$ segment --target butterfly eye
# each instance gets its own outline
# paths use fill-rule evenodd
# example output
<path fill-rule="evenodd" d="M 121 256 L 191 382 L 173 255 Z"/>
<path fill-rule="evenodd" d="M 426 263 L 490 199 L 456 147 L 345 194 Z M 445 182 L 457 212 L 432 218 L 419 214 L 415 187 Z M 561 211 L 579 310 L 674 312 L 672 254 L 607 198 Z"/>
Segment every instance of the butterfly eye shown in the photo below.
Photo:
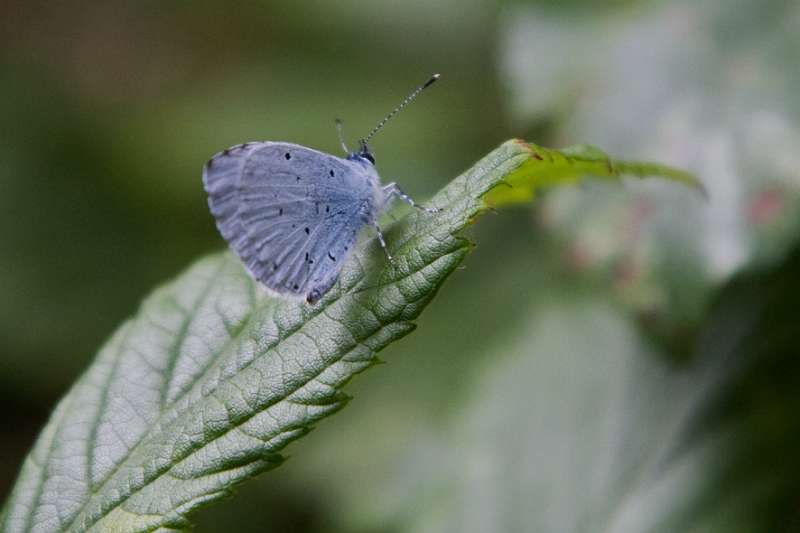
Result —
<path fill-rule="evenodd" d="M 367 160 L 373 165 L 375 165 L 375 159 L 373 155 L 368 152 L 364 152 L 358 155 Z"/>

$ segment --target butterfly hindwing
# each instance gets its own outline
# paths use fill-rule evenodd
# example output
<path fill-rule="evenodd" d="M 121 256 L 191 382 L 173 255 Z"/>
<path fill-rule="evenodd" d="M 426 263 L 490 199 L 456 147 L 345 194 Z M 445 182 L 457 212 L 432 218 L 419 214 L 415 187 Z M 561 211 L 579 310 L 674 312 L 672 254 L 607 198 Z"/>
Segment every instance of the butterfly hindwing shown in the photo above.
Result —
<path fill-rule="evenodd" d="M 370 185 L 359 164 L 294 144 L 263 142 L 240 145 L 218 154 L 206 165 L 204 180 L 209 196 L 209 204 L 222 234 L 245 264 L 252 275 L 267 287 L 279 293 L 306 296 L 309 301 L 314 301 L 327 291 L 338 276 L 345 258 L 355 243 L 359 229 L 370 219 L 366 215 L 374 206 L 364 204 L 374 201 Z"/>

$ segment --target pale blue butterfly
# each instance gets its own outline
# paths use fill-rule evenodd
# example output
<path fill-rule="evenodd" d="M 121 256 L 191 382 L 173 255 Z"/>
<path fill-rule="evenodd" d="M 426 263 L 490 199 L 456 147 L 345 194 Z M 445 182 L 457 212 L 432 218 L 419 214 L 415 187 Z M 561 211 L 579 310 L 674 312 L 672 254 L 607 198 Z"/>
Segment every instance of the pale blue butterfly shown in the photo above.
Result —
<path fill-rule="evenodd" d="M 380 213 L 395 196 L 431 214 L 437 211 L 420 207 L 394 183 L 382 186 L 375 166 L 375 159 L 367 143 L 390 119 L 440 77 L 436 74 L 410 94 L 364 138 L 360 140 L 358 150 L 350 153 L 342 138 L 341 121 L 336 121 L 340 141 L 347 156 L 342 158 L 287 142 L 250 142 L 234 146 L 215 155 L 204 166 L 203 179 L 209 205 L 219 231 L 245 265 L 252 276 L 267 288 L 281 295 L 304 296 L 309 303 L 317 302 L 335 283 L 361 229 L 368 224 L 376 230 L 379 241 L 390 261 L 392 260 L 377 220 Z"/>

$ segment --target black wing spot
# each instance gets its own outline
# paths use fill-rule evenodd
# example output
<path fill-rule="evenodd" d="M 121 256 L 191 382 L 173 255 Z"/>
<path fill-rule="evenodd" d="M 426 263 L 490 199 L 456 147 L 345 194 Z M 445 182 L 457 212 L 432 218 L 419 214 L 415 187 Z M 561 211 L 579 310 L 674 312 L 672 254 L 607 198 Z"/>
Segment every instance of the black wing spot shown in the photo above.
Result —
<path fill-rule="evenodd" d="M 280 208 L 279 209 L 279 216 L 282 216 L 284 211 L 282 207 Z"/>
<path fill-rule="evenodd" d="M 286 160 L 290 160 L 292 156 L 287 151 L 284 156 Z"/>
<path fill-rule="evenodd" d="M 329 175 L 332 177 L 336 176 L 335 175 L 334 170 L 331 169 L 329 172 Z"/>
<path fill-rule="evenodd" d="M 279 267 L 277 263 L 273 263 L 273 271 L 277 270 Z"/>
<path fill-rule="evenodd" d="M 305 260 L 308 261 L 309 259 L 309 253 L 307 252 L 305 252 Z"/>
<path fill-rule="evenodd" d="M 299 285 L 298 284 L 294 284 L 293 287 L 294 290 L 298 290 L 299 289 Z"/>
<path fill-rule="evenodd" d="M 298 183 L 301 179 L 301 177 L 300 176 L 296 176 L 296 180 Z"/>
<path fill-rule="evenodd" d="M 304 230 L 307 235 L 311 234 L 310 233 L 310 231 L 309 227 L 305 227 Z"/>
<path fill-rule="evenodd" d="M 329 213 L 330 211 L 330 206 L 328 205 L 326 205 L 325 211 L 327 212 L 325 213 Z"/>
<path fill-rule="evenodd" d="M 329 251 L 328 253 L 328 258 L 335 262 L 336 260 L 336 258 L 334 256 L 333 257 Z"/>

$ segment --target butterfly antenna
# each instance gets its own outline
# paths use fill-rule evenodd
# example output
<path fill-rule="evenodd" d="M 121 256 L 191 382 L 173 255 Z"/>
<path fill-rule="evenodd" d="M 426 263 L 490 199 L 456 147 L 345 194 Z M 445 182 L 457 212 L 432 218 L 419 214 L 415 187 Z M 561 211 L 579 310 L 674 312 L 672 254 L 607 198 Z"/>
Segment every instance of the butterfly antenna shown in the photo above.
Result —
<path fill-rule="evenodd" d="M 335 118 L 335 123 L 339 140 L 342 147 L 346 155 L 350 153 L 345 142 L 343 132 L 343 126 L 342 122 L 339 118 Z"/>
<path fill-rule="evenodd" d="M 366 137 L 359 142 L 364 147 L 368 141 L 392 118 L 400 111 L 414 100 L 425 89 L 432 85 L 435 81 L 439 79 L 440 75 L 437 73 L 432 76 L 423 84 L 418 87 L 401 102 L 400 104 L 378 123 Z"/>

